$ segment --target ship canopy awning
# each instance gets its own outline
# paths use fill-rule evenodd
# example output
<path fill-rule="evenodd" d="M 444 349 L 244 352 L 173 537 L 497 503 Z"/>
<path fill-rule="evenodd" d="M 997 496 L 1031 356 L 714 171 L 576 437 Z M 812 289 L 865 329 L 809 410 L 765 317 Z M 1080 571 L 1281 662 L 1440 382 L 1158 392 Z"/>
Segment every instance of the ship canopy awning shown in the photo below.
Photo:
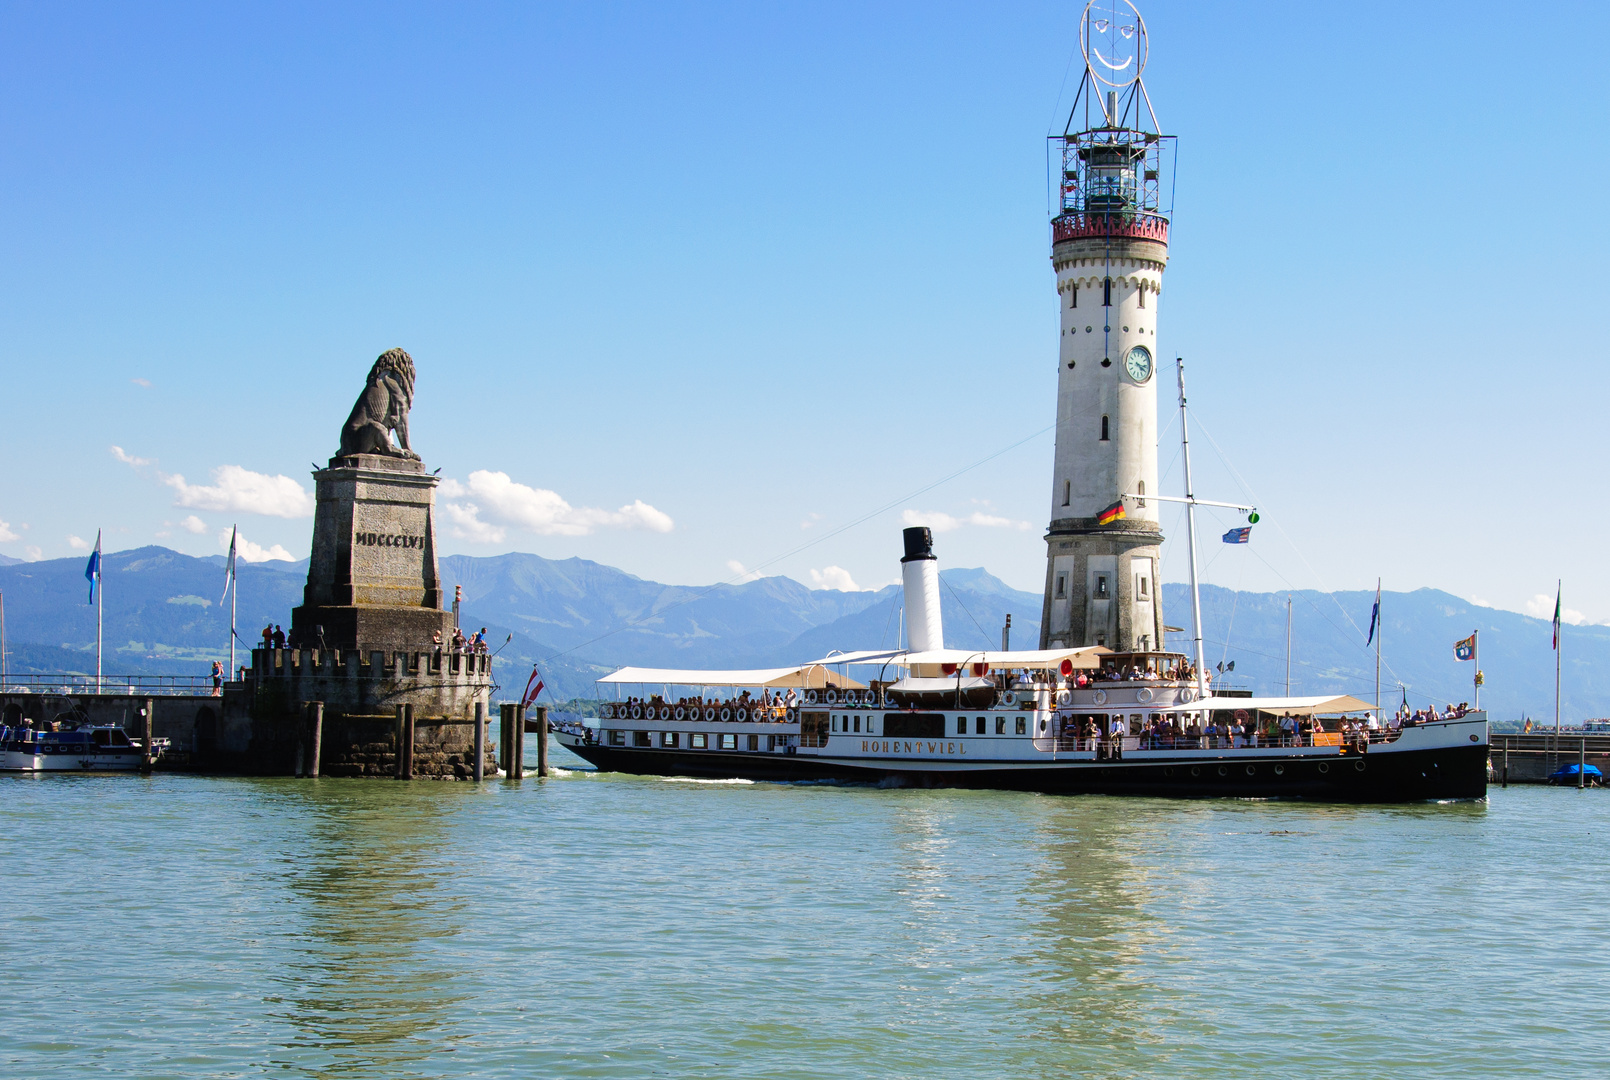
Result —
<path fill-rule="evenodd" d="M 1074 669 L 1095 669 L 1102 666 L 1103 658 L 1111 654 L 1113 650 L 1100 646 L 1041 650 L 982 650 L 944 649 L 920 651 L 887 650 L 854 652 L 822 658 L 815 663 L 825 665 L 848 664 L 887 664 L 892 666 L 985 664 L 993 670 L 1016 669 L 1059 669 L 1066 659 Z"/>
<path fill-rule="evenodd" d="M 1371 711 L 1374 706 L 1349 695 L 1334 696 L 1276 697 L 1208 697 L 1196 701 L 1169 706 L 1156 711 L 1167 713 L 1246 710 L 1306 716 L 1321 714 L 1336 714 Z"/>
<path fill-rule="evenodd" d="M 887 689 L 894 692 L 913 693 L 951 693 L 976 689 L 993 688 L 994 684 L 992 680 L 984 677 L 947 677 L 927 678 L 906 676 L 890 685 Z"/>
<path fill-rule="evenodd" d="M 862 684 L 825 668 L 821 663 L 778 668 L 708 670 L 625 667 L 598 679 L 598 683 L 642 685 L 773 688 L 864 688 Z"/>

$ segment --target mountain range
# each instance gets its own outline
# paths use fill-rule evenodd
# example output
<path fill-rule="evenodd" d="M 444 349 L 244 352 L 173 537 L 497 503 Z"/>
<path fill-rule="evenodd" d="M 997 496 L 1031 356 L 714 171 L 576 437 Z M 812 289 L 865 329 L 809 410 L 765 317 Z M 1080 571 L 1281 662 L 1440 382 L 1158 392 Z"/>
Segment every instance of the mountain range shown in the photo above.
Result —
<path fill-rule="evenodd" d="M 512 553 L 493 557 L 447 556 L 440 561 L 445 585 L 463 587 L 461 622 L 468 632 L 486 626 L 507 697 L 537 663 L 555 699 L 594 695 L 593 679 L 618 666 L 751 667 L 790 664 L 844 650 L 893 646 L 901 631 L 900 590 L 895 585 L 868 592 L 815 591 L 785 576 L 702 587 L 659 584 L 595 562 Z M 1397 701 L 1405 691 L 1412 706 L 1471 700 L 1474 665 L 1454 660 L 1453 643 L 1479 630 L 1484 703 L 1497 719 L 1552 718 L 1554 661 L 1549 621 L 1475 605 L 1433 588 L 1383 595 L 1382 699 Z M 153 546 L 105 555 L 104 670 L 109 674 L 205 674 L 212 659 L 227 657 L 228 618 L 221 556 L 197 558 Z M 95 627 L 81 558 L 0 564 L 10 671 L 92 671 Z M 1374 651 L 1365 646 L 1372 592 L 1291 593 L 1291 691 L 1296 694 L 1349 693 L 1371 700 L 1375 692 Z M 1210 669 L 1233 662 L 1221 684 L 1262 693 L 1285 691 L 1287 594 L 1240 593 L 1210 586 L 1202 589 L 1205 652 Z M 998 649 L 1005 616 L 1011 614 L 1013 646 L 1037 647 L 1041 597 L 1009 587 L 983 569 L 950 569 L 940 575 L 946 644 L 963 648 Z M 1562 711 L 1568 722 L 1610 712 L 1610 627 L 1582 626 L 1565 628 Z M 244 643 L 257 642 L 264 624 L 287 624 L 305 581 L 306 561 L 241 564 L 237 626 Z M 1190 601 L 1184 585 L 1164 584 L 1164 605 L 1171 625 L 1190 625 Z M 1189 633 L 1170 633 L 1167 647 L 1190 653 Z"/>

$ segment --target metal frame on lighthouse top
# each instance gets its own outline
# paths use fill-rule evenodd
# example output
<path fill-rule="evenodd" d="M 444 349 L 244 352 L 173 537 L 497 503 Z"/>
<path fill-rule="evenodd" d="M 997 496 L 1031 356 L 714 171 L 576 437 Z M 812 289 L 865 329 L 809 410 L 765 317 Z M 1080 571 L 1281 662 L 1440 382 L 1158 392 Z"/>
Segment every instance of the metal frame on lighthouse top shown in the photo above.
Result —
<path fill-rule="evenodd" d="M 1061 165 L 1052 215 L 1059 224 L 1058 237 L 1121 226 L 1140 227 L 1143 234 L 1166 240 L 1167 219 L 1172 212 L 1174 137 L 1162 134 L 1142 78 L 1150 46 L 1144 21 L 1131 0 L 1089 0 L 1080 18 L 1080 47 L 1085 66 L 1063 133 L 1049 136 L 1049 144 L 1056 146 Z"/>

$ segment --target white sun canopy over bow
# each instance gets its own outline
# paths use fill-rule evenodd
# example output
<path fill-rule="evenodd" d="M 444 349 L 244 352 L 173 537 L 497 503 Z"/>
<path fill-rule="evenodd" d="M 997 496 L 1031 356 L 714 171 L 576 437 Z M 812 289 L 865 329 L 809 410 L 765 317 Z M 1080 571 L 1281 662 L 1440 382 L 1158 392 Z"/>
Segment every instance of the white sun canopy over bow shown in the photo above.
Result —
<path fill-rule="evenodd" d="M 601 678 L 596 682 L 607 684 L 766 688 L 863 688 L 862 684 L 826 669 L 821 663 L 777 668 L 710 670 L 625 667 Z"/>
<path fill-rule="evenodd" d="M 1093 669 L 1101 667 L 1104 658 L 1113 651 L 1101 646 L 1042 650 L 979 650 L 945 649 L 916 652 L 893 650 L 852 652 L 822 658 L 814 663 L 822 665 L 855 664 L 886 664 L 894 666 L 987 664 L 991 669 L 1059 669 L 1065 659 L 1075 669 Z"/>
<path fill-rule="evenodd" d="M 1311 716 L 1317 714 L 1336 714 L 1371 711 L 1373 706 L 1352 696 L 1335 696 L 1234 698 L 1230 697 L 1209 697 L 1185 704 L 1178 704 L 1154 711 L 1169 713 L 1221 710 L 1228 711 L 1239 710 L 1287 713 L 1296 716 Z"/>

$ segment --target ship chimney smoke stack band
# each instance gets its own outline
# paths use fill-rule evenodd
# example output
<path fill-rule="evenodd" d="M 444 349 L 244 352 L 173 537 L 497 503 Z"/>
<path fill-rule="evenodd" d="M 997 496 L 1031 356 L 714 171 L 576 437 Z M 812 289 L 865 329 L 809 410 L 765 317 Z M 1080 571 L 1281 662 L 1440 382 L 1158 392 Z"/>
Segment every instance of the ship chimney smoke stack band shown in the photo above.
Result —
<path fill-rule="evenodd" d="M 937 559 L 933 555 L 931 530 L 925 527 L 913 527 L 902 530 L 906 554 L 901 561 L 908 648 L 917 651 L 944 649 Z"/>

